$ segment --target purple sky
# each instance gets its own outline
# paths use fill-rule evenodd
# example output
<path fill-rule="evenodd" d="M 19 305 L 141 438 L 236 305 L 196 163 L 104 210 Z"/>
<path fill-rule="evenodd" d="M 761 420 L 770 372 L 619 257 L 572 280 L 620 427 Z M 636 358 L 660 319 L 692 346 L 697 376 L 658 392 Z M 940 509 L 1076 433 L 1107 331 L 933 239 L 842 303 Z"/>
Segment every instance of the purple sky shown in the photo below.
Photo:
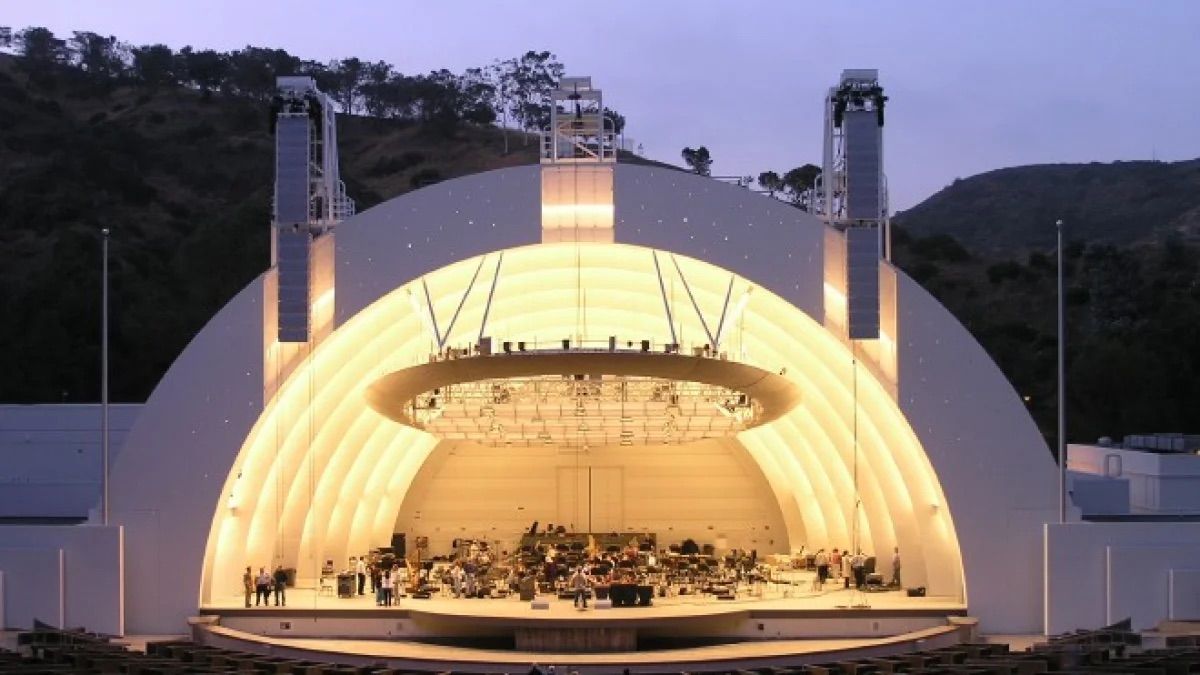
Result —
<path fill-rule="evenodd" d="M 229 50 L 249 44 L 284 48 L 298 56 L 320 60 L 349 56 L 388 61 L 407 74 L 443 67 L 458 71 L 534 49 L 550 49 L 567 65 L 568 74 L 588 74 L 605 91 L 606 103 L 629 118 L 626 135 L 642 143 L 648 156 L 677 164 L 682 146 L 706 145 L 714 155 L 714 174 L 739 175 L 820 162 L 822 95 L 845 67 L 877 67 L 890 98 L 884 141 L 893 209 L 908 208 L 957 178 L 995 168 L 1032 163 L 1195 158 L 1200 153 L 1200 3 L 1192 0 L 1046 0 L 989 2 L 748 2 L 625 0 L 591 3 L 461 0 L 450 2 L 263 0 L 75 0 L 8 0 L 0 24 L 16 27 L 43 25 L 66 37 L 72 29 L 112 34 L 135 44 L 158 42 Z"/>

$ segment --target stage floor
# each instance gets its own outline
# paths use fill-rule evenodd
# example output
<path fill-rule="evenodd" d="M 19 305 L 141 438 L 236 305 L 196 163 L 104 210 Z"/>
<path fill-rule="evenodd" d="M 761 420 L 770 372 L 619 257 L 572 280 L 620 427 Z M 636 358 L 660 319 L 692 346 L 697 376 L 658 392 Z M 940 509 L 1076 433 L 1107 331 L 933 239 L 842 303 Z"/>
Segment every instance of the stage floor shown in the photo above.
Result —
<path fill-rule="evenodd" d="M 442 593 L 428 599 L 401 598 L 393 607 L 378 607 L 371 592 L 348 599 L 319 595 L 312 589 L 289 589 L 287 607 L 244 607 L 243 596 L 229 596 L 200 609 L 218 624 L 206 628 L 217 645 L 276 653 L 281 650 L 308 658 L 325 659 L 334 654 L 365 662 L 386 661 L 392 667 L 475 672 L 508 671 L 534 662 L 567 664 L 591 672 L 610 672 L 617 663 L 642 671 L 738 669 L 748 664 L 767 665 L 804 660 L 825 660 L 843 655 L 880 655 L 912 650 L 932 640 L 958 640 L 949 617 L 966 615 L 965 604 L 953 597 L 910 597 L 902 590 L 866 593 L 829 586 L 825 591 L 811 592 L 806 585 L 763 585 L 760 594 L 742 593 L 734 600 L 719 600 L 709 595 L 679 595 L 654 598 L 652 606 L 576 610 L 572 601 L 542 594 L 550 608 L 537 610 L 514 596 L 501 599 L 457 599 Z M 510 641 L 522 631 L 533 635 L 620 632 L 635 636 L 639 649 L 562 650 L 538 647 L 526 652 L 512 647 L 498 649 L 485 646 L 499 635 Z"/>
<path fill-rule="evenodd" d="M 535 610 L 514 596 L 501 599 L 460 599 L 438 594 L 429 599 L 402 598 L 391 607 L 378 607 L 369 589 L 365 595 L 345 598 L 318 595 L 314 590 L 301 588 L 287 591 L 287 607 L 245 607 L 243 596 L 229 596 L 201 607 L 203 613 L 234 615 L 240 614 L 283 613 L 294 615 L 310 612 L 342 614 L 349 613 L 361 616 L 417 613 L 479 619 L 522 619 L 566 621 L 586 621 L 656 619 L 674 619 L 745 612 L 761 615 L 797 616 L 836 613 L 841 610 L 912 614 L 916 613 L 961 614 L 967 607 L 955 597 L 908 597 L 903 590 L 865 593 L 840 588 L 818 592 L 766 591 L 760 596 L 739 594 L 736 600 L 719 600 L 707 595 L 681 595 L 655 598 L 650 607 L 625 607 L 596 610 L 591 602 L 587 613 L 576 610 L 570 600 L 561 600 L 551 595 L 538 595 L 549 601 L 549 610 Z"/>

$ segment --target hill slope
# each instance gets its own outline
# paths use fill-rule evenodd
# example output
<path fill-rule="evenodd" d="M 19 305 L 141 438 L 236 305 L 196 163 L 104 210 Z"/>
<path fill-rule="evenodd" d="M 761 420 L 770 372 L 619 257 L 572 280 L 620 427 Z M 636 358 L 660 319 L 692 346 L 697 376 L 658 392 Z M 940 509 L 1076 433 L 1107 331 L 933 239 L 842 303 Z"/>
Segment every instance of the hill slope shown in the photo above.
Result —
<path fill-rule="evenodd" d="M 266 103 L 244 98 L 202 95 L 179 85 L 151 89 L 121 82 L 102 89 L 65 68 L 48 82 L 31 83 L 12 56 L 0 54 L 0 286 L 6 316 L 0 327 L 0 401 L 93 401 L 99 398 L 97 378 L 100 292 L 100 229 L 112 228 L 112 395 L 114 400 L 143 401 L 185 344 L 229 298 L 268 266 L 273 146 Z M 510 130 L 506 155 L 502 129 L 462 124 L 449 133 L 409 121 L 342 115 L 339 120 L 342 175 L 360 210 L 428 183 L 482 171 L 538 162 L 538 139 Z M 622 152 L 621 161 L 658 164 Z"/>
<path fill-rule="evenodd" d="M 264 105 L 237 98 L 202 99 L 195 91 L 174 87 L 151 91 L 123 85 L 101 96 L 62 81 L 52 90 L 29 86 L 7 57 L 0 60 L 0 288 L 5 298 L 6 321 L 0 323 L 0 373 L 0 401 L 84 401 L 98 398 L 96 382 L 101 227 L 112 228 L 113 364 L 112 396 L 117 400 L 143 400 L 184 345 L 221 305 L 267 266 L 273 146 Z M 465 126 L 452 138 L 428 134 L 420 125 L 355 117 L 342 119 L 339 130 L 349 191 L 363 208 L 422 184 L 483 170 L 536 161 L 537 145 L 511 133 L 512 153 L 504 156 L 501 130 Z"/>
<path fill-rule="evenodd" d="M 1190 241 L 1200 241 L 1200 159 L 1180 162 L 1134 162 L 1040 165 L 1001 169 L 958 180 L 911 209 L 896 215 L 895 221 L 914 235 L 951 234 L 970 250 L 987 255 L 1023 254 L 1029 249 L 1053 247 L 1055 238 L 1054 222 L 1061 218 L 1067 225 L 1068 240 L 1123 246 L 1161 242 L 1172 232 Z"/>

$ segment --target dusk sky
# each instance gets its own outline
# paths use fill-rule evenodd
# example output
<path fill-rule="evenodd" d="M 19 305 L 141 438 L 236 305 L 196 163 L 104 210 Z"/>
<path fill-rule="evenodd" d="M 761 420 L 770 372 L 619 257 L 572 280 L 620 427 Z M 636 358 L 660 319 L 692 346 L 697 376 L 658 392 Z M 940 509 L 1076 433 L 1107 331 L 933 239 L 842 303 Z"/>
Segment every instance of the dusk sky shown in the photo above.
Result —
<path fill-rule="evenodd" d="M 74 29 L 111 34 L 134 44 L 160 43 L 230 50 L 249 45 L 283 48 L 303 58 L 321 60 L 350 56 L 387 61 L 407 74 L 445 67 L 456 72 L 535 49 L 553 50 L 572 75 L 589 75 L 604 90 L 606 103 L 628 117 L 626 135 L 643 144 L 647 156 L 679 165 L 683 146 L 707 145 L 714 158 L 714 175 L 755 175 L 766 169 L 784 170 L 808 162 L 820 164 L 823 94 L 845 68 L 877 67 L 890 100 L 885 131 L 886 164 L 894 211 L 910 207 L 957 178 L 1001 167 L 1037 163 L 1159 159 L 1172 161 L 1200 157 L 1200 2 L 1185 0 L 970 2 L 737 2 L 622 0 L 595 3 L 504 1 L 408 2 L 386 1 L 133 0 L 115 1 L 3 0 L 0 26 L 46 26 L 64 38 Z"/>

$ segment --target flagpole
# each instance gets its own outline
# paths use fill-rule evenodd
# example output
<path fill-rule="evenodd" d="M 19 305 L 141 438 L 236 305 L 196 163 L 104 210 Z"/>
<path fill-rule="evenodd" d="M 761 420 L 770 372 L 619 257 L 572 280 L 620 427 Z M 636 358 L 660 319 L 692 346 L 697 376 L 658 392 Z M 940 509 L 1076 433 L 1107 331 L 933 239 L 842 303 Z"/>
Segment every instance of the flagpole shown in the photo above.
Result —
<path fill-rule="evenodd" d="M 1057 432 L 1059 468 L 1059 509 L 1060 523 L 1065 523 L 1067 519 L 1067 451 L 1065 413 L 1065 340 L 1064 283 L 1063 250 L 1063 220 L 1057 220 L 1055 224 L 1057 231 L 1057 315 L 1058 331 L 1057 360 L 1058 382 L 1058 409 Z"/>
<path fill-rule="evenodd" d="M 101 348 L 101 410 L 102 480 L 102 499 L 101 508 L 103 525 L 109 525 L 109 466 L 110 456 L 109 433 L 109 331 L 108 327 L 109 311 L 109 245 L 110 229 L 106 227 L 101 230 L 102 238 L 102 305 Z"/>

